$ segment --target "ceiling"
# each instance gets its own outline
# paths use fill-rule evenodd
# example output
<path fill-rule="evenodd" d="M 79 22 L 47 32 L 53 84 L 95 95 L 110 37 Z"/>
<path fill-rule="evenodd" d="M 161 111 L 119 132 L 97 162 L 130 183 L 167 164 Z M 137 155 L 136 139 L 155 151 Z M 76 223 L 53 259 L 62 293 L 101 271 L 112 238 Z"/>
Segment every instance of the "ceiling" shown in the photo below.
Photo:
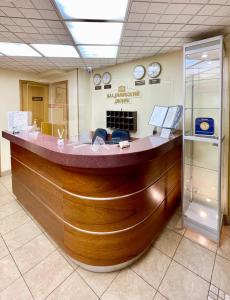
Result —
<path fill-rule="evenodd" d="M 51 70 L 71 70 L 77 68 L 86 68 L 90 67 L 95 68 L 111 65 L 154 55 L 182 49 L 183 44 L 198 38 L 207 37 L 217 34 L 223 34 L 230 37 L 230 0 L 149 0 L 130 0 L 128 6 L 117 57 L 116 59 L 90 59 L 76 58 L 14 57 L 0 56 L 0 68 L 24 71 L 30 71 L 39 73 Z M 68 31 L 62 18 L 59 12 L 56 8 L 52 0 L 0 0 L 0 42 L 11 42 L 49 44 L 59 44 L 74 45 L 73 39 Z"/>

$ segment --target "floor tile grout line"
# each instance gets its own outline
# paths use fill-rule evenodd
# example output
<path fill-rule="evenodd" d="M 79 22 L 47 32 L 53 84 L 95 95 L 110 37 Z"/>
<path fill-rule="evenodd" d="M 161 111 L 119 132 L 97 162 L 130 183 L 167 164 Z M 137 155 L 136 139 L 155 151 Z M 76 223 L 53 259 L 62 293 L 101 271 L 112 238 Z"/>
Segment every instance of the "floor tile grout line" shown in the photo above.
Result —
<path fill-rule="evenodd" d="M 100 300 L 106 292 L 110 287 L 115 280 L 119 275 L 121 272 L 121 270 L 116 271 L 118 272 L 110 283 L 102 294 L 99 298 Z M 128 270 L 128 267 L 127 268 Z"/>
<path fill-rule="evenodd" d="M 132 270 L 132 266 L 130 266 L 130 270 L 133 272 L 140 278 L 144 281 L 152 288 L 157 292 L 157 288 L 155 287 L 144 279 L 144 278 L 133 269 Z"/>
<path fill-rule="evenodd" d="M 30 293 L 33 299 L 34 299 L 33 295 L 24 277 L 23 276 L 23 275 L 18 266 L 14 258 L 10 252 L 8 247 L 6 243 L 5 242 L 4 240 L 4 242 L 5 244 L 9 252 L 9 254 L 14 262 L 14 265 L 15 263 L 17 269 L 18 269 L 19 274 L 21 274 L 21 276 Z M 17 280 L 20 278 L 20 277 L 18 278 L 10 284 L 7 288 Z M 5 287 L 5 289 L 3 291 L 7 289 Z"/>
<path fill-rule="evenodd" d="M 84 278 L 78 271 L 79 268 L 78 268 L 75 270 L 76 272 L 80 277 L 86 284 L 93 292 L 99 300 L 100 296 L 98 296 L 96 292 L 94 290 Z"/>
<path fill-rule="evenodd" d="M 53 292 L 67 280 L 75 271 L 74 269 L 68 276 L 55 287 L 47 296 L 44 297 L 46 298 L 43 298 L 44 300 L 48 298 Z"/>
<path fill-rule="evenodd" d="M 48 254 L 40 261 L 33 265 L 33 267 L 32 267 L 25 272 L 23 273 L 22 274 L 23 277 L 28 273 L 34 268 L 38 266 L 40 264 L 46 259 L 50 256 L 56 251 L 58 250 L 56 248 L 53 250 Z"/>
<path fill-rule="evenodd" d="M 23 223 L 19 225 L 19 226 L 14 228 L 9 231 L 8 231 L 3 234 L 1 232 L 2 236 L 7 234 L 11 232 L 12 231 L 13 231 L 22 226 L 31 221 L 31 219 L 30 219 L 28 220 L 27 220 Z"/>
<path fill-rule="evenodd" d="M 23 209 L 20 205 L 20 209 L 19 207 L 18 210 L 14 211 L 15 212 L 8 214 L 10 215 L 5 216 L 2 218 L 0 218 L 0 221 L 3 220 L 8 217 L 11 216 L 16 213 L 20 211 L 20 210 L 24 210 Z M 6 204 L 3 206 L 8 205 L 12 203 L 10 203 Z M 15 202 L 18 204 L 16 200 Z M 3 207 L 2 205 L 1 208 Z"/>
<path fill-rule="evenodd" d="M 10 253 L 12 253 L 26 245 L 35 239 L 39 236 L 43 234 L 44 233 L 40 232 L 38 234 L 31 239 L 29 240 L 25 243 L 21 245 L 13 250 L 10 250 L 9 248 Z M 7 244 L 7 243 L 4 238 L 4 235 L 2 235 L 2 240 L 3 238 L 6 244 Z M 27 223 L 23 224 L 24 225 Z"/>
<path fill-rule="evenodd" d="M 79 266 L 79 264 L 78 266 L 76 262 L 76 268 L 74 268 L 64 255 L 63 252 L 63 251 L 60 247 L 58 248 L 57 249 L 60 254 L 66 261 L 74 270 L 77 270 Z M 67 255 L 69 254 L 64 253 Z M 73 263 L 75 263 L 74 261 Z"/>
<path fill-rule="evenodd" d="M 166 296 L 159 291 L 161 285 L 162 285 L 164 278 L 165 280 L 166 274 L 167 274 L 169 269 L 172 264 L 173 260 L 173 258 L 176 252 L 179 247 L 179 244 L 180 246 L 182 239 L 183 241 L 183 235 L 179 242 L 176 248 L 175 249 L 173 257 L 172 257 L 169 265 L 161 281 L 160 282 L 160 283 L 157 289 L 157 292 L 160 292 L 163 296 L 167 298 Z"/>

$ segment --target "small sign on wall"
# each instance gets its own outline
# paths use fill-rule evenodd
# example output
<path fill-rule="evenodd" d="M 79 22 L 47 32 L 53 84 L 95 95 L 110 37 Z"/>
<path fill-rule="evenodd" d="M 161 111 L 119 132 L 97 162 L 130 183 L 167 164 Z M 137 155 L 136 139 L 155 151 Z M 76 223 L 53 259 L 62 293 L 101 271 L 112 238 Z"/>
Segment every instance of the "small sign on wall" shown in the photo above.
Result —
<path fill-rule="evenodd" d="M 149 84 L 156 84 L 160 83 L 160 78 L 157 78 L 153 79 L 149 79 Z"/>
<path fill-rule="evenodd" d="M 104 89 L 111 89 L 111 84 L 106 84 L 108 85 L 104 85 Z"/>
<path fill-rule="evenodd" d="M 32 101 L 43 101 L 43 97 L 32 97 Z"/>
<path fill-rule="evenodd" d="M 135 81 L 135 86 L 145 85 L 145 80 L 137 80 L 139 81 Z"/>
<path fill-rule="evenodd" d="M 101 86 L 95 86 L 95 90 L 101 90 Z"/>

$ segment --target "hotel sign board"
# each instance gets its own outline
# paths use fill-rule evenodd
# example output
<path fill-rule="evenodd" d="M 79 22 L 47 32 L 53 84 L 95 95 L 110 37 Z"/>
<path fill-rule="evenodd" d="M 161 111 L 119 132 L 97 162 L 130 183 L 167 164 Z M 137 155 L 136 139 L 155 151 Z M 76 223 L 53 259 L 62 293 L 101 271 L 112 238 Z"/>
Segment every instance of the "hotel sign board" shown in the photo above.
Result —
<path fill-rule="evenodd" d="M 114 103 L 117 104 L 126 104 L 130 103 L 130 100 L 134 98 L 139 98 L 140 96 L 140 91 L 135 89 L 129 88 L 128 89 L 125 85 L 121 85 L 115 90 L 114 90 L 107 94 L 107 98 L 110 99 L 114 99 Z"/>

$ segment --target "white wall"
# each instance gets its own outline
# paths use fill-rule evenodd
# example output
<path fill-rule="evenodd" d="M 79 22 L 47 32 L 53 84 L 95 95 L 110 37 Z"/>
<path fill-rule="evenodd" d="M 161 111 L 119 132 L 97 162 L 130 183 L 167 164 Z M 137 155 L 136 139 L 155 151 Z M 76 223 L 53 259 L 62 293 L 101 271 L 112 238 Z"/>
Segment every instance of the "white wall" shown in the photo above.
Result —
<path fill-rule="evenodd" d="M 151 134 L 153 129 L 152 126 L 148 125 L 149 118 L 154 106 L 158 104 L 167 105 L 183 104 L 183 80 L 182 51 L 175 52 L 147 58 L 122 64 L 107 68 L 95 70 L 94 74 L 98 73 L 102 75 L 105 71 L 109 71 L 112 76 L 112 88 L 109 90 L 100 89 L 102 90 L 95 90 L 94 85 L 91 78 L 92 100 L 92 129 L 94 130 L 99 127 L 106 128 L 106 110 L 119 110 L 122 108 L 124 110 L 138 111 L 138 117 L 137 132 L 131 135 L 138 137 L 146 136 Z M 146 67 L 153 62 L 159 62 L 163 68 L 160 76 L 161 82 L 158 84 L 149 85 L 148 82 L 149 78 L 147 74 L 144 78 L 146 83 L 144 86 L 135 86 L 135 80 L 133 76 L 133 70 L 136 65 L 140 64 Z M 122 83 L 128 87 L 139 90 L 141 93 L 141 98 L 133 98 L 130 104 L 114 104 L 114 99 L 107 99 L 107 93 L 111 92 L 118 87 Z"/>
<path fill-rule="evenodd" d="M 19 80 L 36 80 L 37 76 L 32 73 L 17 72 L 6 70 L 0 69 L 0 89 L 1 93 L 0 100 L 0 131 L 6 129 L 7 129 L 7 111 L 19 110 L 20 105 L 19 84 Z M 1 137 L 0 142 L 1 151 L 0 154 L 1 168 L 1 172 L 7 171 L 11 169 L 10 158 L 10 153 L 9 142 Z"/>

